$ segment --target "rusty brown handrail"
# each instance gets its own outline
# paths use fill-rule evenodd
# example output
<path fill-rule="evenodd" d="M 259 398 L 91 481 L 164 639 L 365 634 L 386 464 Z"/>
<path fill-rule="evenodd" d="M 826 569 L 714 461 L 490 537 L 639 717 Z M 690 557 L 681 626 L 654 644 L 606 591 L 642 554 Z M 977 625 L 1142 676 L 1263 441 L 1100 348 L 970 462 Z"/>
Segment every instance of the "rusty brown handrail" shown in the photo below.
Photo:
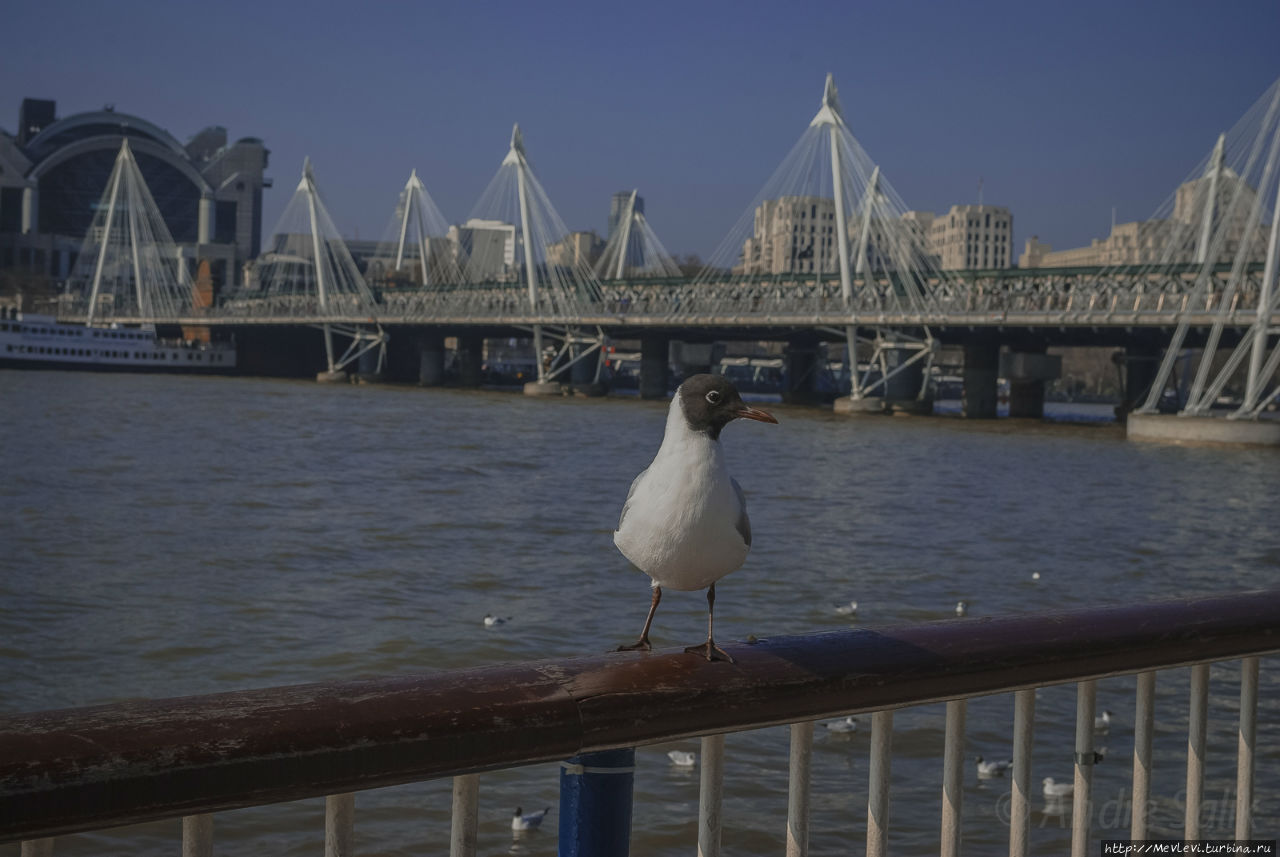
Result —
<path fill-rule="evenodd" d="M 1074 611 L 937 622 L 872 630 L 849 630 L 725 645 L 737 663 L 712 663 L 680 652 L 612 654 L 421 675 L 313 684 L 34 713 L 0 718 L 0 842 L 42 837 L 170 817 L 353 791 L 566 758 L 584 752 L 903 706 L 1280 651 L 1280 590 Z"/>

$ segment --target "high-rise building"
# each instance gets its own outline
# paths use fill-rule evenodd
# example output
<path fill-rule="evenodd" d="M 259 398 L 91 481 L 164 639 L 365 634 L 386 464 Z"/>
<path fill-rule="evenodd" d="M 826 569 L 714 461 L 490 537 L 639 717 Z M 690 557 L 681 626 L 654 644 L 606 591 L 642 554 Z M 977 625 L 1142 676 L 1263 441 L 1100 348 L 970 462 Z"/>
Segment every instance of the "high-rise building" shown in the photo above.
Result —
<path fill-rule="evenodd" d="M 476 282 L 513 280 L 516 275 L 516 226 L 502 221 L 471 218 L 461 226 L 450 226 L 447 238 L 457 246 L 457 256 L 469 281 Z"/>
<path fill-rule="evenodd" d="M 740 272 L 750 275 L 795 273 L 838 272 L 838 250 L 834 240 L 836 230 L 834 201 L 830 198 L 811 196 L 787 196 L 763 202 L 755 209 L 753 235 L 744 242 Z"/>
<path fill-rule="evenodd" d="M 945 214 L 934 217 L 929 228 L 929 248 L 931 253 L 938 258 L 941 270 L 982 269 L 1001 269 L 1012 267 L 1012 214 L 1007 207 L 986 205 L 955 205 Z"/>

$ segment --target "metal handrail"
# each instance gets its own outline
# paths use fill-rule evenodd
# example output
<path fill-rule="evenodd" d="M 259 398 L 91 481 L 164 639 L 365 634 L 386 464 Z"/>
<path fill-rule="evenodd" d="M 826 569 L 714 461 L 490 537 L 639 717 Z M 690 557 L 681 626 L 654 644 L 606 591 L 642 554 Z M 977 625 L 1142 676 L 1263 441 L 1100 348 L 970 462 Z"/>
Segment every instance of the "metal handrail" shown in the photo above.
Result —
<path fill-rule="evenodd" d="M 711 663 L 685 653 L 615 654 L 420 675 L 323 683 L 33 713 L 0 718 L 0 841 L 31 839 L 177 816 L 334 794 L 554 760 L 587 752 L 898 707 L 1280 651 L 1280 595 L 1280 590 L 1146 604 L 781 637 L 724 646 L 736 663 Z"/>

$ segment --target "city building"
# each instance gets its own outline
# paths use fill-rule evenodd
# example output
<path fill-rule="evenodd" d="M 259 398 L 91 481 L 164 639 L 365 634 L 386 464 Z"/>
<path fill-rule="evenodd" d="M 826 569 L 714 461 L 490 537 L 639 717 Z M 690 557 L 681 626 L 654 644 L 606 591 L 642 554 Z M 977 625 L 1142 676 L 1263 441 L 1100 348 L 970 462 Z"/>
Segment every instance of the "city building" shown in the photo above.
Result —
<path fill-rule="evenodd" d="M 762 202 L 755 210 L 752 236 L 745 240 L 738 272 L 749 275 L 771 275 L 795 273 L 831 273 L 839 271 L 838 250 L 833 240 L 836 232 L 834 203 L 832 199 L 813 196 L 788 196 Z"/>
<path fill-rule="evenodd" d="M 595 264 L 606 244 L 593 230 L 572 232 L 563 239 L 547 247 L 547 261 L 549 265 L 590 269 Z"/>
<path fill-rule="evenodd" d="M 472 218 L 460 226 L 450 226 L 447 239 L 457 246 L 457 256 L 468 280 L 474 282 L 497 281 L 508 281 L 516 279 L 516 226 L 502 221 Z"/>
<path fill-rule="evenodd" d="M 20 107 L 17 136 L 0 132 L 0 268 L 21 268 L 58 279 L 69 275 L 106 187 L 123 139 L 127 137 L 144 178 L 172 236 L 192 265 L 202 258 L 210 261 L 215 289 L 233 281 L 242 264 L 261 252 L 262 191 L 272 183 L 264 176 L 269 154 L 261 139 L 246 137 L 229 144 L 226 129 L 214 126 L 198 132 L 184 145 L 159 126 L 139 117 L 115 111 L 113 106 L 57 119 L 55 101 L 25 98 Z"/>
<path fill-rule="evenodd" d="M 1204 177 L 1183 183 L 1176 192 L 1171 217 L 1114 224 L 1107 238 L 1092 240 L 1088 246 L 1057 251 L 1034 235 L 1027 241 L 1018 265 L 1022 268 L 1096 266 L 1172 263 L 1190 263 L 1196 260 L 1199 229 L 1204 213 L 1211 179 Z M 1217 253 L 1217 262 L 1230 262 L 1235 258 L 1249 231 L 1248 218 L 1256 202 L 1256 190 L 1244 182 L 1237 173 L 1228 167 L 1223 167 L 1216 192 L 1219 223 L 1214 232 L 1224 236 Z M 1246 252 L 1251 262 L 1265 259 L 1267 233 L 1265 225 L 1256 225 Z"/>
<path fill-rule="evenodd" d="M 936 257 L 941 270 L 990 269 L 1008 268 L 1012 266 L 1012 215 L 1007 207 L 979 205 L 955 205 L 945 214 L 932 217 L 928 227 L 928 246 L 930 254 Z M 918 212 L 907 212 L 918 217 L 916 223 L 922 223 Z"/>

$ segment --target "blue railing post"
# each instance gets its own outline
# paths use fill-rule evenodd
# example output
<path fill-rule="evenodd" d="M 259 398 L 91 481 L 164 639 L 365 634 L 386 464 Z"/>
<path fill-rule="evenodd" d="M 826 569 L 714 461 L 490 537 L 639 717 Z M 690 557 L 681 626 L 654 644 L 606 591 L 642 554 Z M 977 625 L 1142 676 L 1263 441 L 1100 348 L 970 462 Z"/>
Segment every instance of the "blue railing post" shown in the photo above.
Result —
<path fill-rule="evenodd" d="M 578 755 L 562 763 L 560 781 L 559 836 L 559 857 L 628 857 L 632 810 L 635 749 L 620 749 Z"/>

